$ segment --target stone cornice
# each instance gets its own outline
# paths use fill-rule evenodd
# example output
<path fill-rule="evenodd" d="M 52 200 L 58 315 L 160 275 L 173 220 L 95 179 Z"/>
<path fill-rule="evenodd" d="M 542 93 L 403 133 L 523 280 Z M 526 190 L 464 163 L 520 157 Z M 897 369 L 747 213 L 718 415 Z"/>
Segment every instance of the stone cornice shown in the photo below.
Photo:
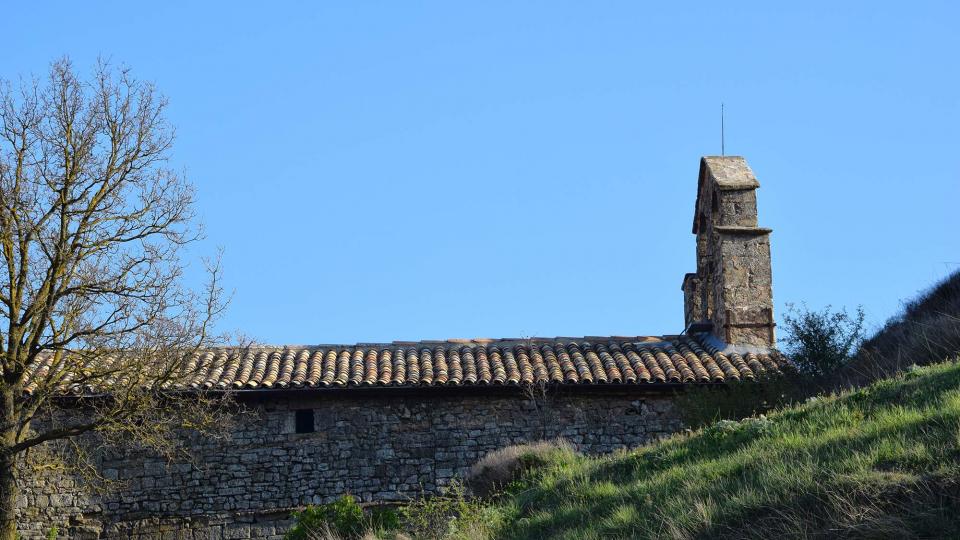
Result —
<path fill-rule="evenodd" d="M 772 233 L 772 229 L 763 227 L 728 226 L 714 226 L 713 229 L 717 232 L 723 234 L 727 234 L 760 235 L 764 235 Z"/>

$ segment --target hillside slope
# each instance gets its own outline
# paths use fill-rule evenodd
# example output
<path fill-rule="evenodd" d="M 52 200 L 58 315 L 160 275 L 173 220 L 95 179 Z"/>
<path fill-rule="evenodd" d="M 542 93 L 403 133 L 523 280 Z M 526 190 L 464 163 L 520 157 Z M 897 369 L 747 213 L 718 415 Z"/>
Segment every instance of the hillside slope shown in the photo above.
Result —
<path fill-rule="evenodd" d="M 558 450 L 545 463 L 514 484 L 490 508 L 498 538 L 687 538 L 854 537 L 859 538 L 960 537 L 960 364 L 953 362 L 916 369 L 852 393 L 817 400 L 758 419 L 720 423 L 707 429 L 628 452 L 594 459 Z"/>
<path fill-rule="evenodd" d="M 841 385 L 857 387 L 878 379 L 890 376 L 913 364 L 936 363 L 960 354 L 960 271 L 956 271 L 905 304 L 899 314 L 892 318 L 873 336 L 864 342 L 854 360 L 842 369 L 836 378 Z"/>

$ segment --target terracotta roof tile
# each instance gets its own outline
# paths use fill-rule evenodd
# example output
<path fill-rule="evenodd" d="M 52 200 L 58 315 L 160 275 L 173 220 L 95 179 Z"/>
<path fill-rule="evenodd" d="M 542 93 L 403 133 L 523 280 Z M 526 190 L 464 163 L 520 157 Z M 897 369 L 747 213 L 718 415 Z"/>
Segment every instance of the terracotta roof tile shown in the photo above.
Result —
<path fill-rule="evenodd" d="M 608 337 L 499 340 L 460 340 L 303 347 L 257 347 L 244 352 L 224 349 L 193 355 L 188 361 L 184 372 L 189 375 L 182 389 L 267 389 L 341 387 L 453 386 L 463 385 L 598 384 L 652 385 L 676 383 L 712 383 L 755 379 L 792 370 L 792 366 L 777 352 L 722 352 L 715 341 L 704 336 L 665 336 L 657 338 L 641 336 L 637 337 Z M 96 392 L 87 384 L 70 382 L 82 380 L 80 369 L 77 376 L 67 379 L 68 390 L 73 393 Z M 43 376 L 53 359 L 52 354 L 37 364 L 36 373 Z M 35 391 L 39 377 L 30 377 L 24 387 L 27 393 Z M 112 359 L 97 361 L 108 364 Z"/>

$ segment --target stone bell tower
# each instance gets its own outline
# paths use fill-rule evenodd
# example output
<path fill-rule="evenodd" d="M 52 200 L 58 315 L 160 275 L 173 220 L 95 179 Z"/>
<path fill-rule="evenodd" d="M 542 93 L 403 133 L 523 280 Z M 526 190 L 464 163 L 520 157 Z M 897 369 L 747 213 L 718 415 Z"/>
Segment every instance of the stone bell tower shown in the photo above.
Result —
<path fill-rule="evenodd" d="M 760 185 L 744 158 L 737 156 L 710 156 L 701 158 L 693 227 L 693 232 L 697 237 L 697 272 L 685 275 L 682 287 L 685 299 L 685 324 L 688 331 L 709 331 L 727 344 L 738 346 L 771 347 L 775 344 L 772 292 L 770 241 L 771 229 L 758 227 L 756 190 Z"/>

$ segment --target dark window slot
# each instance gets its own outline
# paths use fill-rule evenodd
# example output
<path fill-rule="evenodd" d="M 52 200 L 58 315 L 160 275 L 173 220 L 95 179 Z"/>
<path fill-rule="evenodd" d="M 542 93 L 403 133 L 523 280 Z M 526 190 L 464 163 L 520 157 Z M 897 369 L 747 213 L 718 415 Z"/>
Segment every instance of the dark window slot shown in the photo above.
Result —
<path fill-rule="evenodd" d="M 295 433 L 310 433 L 315 432 L 314 415 L 314 410 L 312 409 L 295 410 Z"/>

